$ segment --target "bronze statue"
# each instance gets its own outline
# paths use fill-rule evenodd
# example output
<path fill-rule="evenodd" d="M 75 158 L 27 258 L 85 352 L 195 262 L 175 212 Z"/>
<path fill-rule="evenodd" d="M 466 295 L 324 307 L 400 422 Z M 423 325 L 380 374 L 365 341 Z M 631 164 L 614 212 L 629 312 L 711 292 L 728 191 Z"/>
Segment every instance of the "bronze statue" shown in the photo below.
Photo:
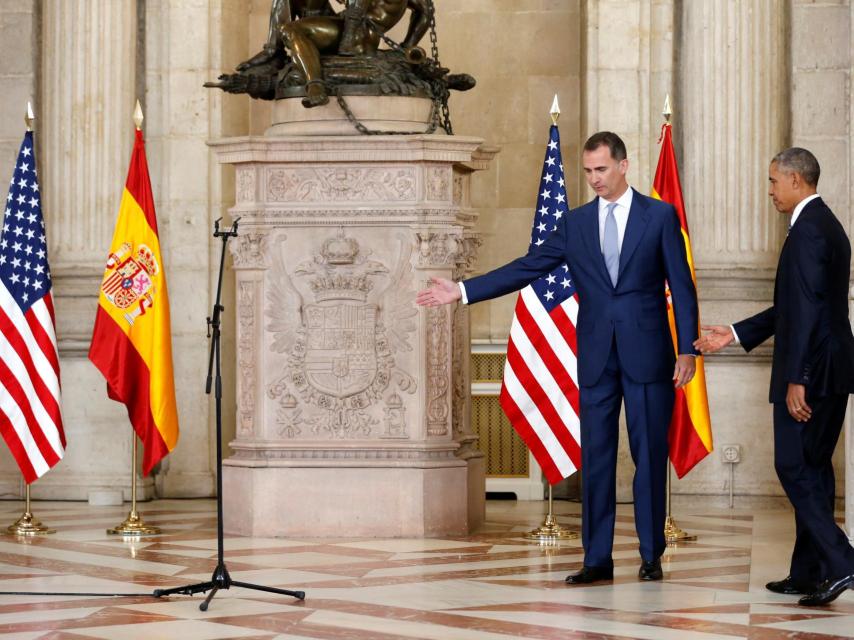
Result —
<path fill-rule="evenodd" d="M 335 0 L 340 4 L 346 2 L 346 6 L 337 14 L 328 0 L 272 0 L 267 41 L 262 51 L 237 66 L 235 74 L 221 75 L 218 82 L 204 85 L 235 93 L 247 93 L 252 97 L 269 100 L 300 96 L 305 107 L 310 108 L 328 103 L 330 95 L 335 95 L 342 107 L 347 111 L 343 95 L 422 95 L 434 99 L 434 120 L 438 120 L 436 104 L 444 110 L 445 118 L 444 128 L 450 129 L 447 113 L 448 89 L 467 90 L 474 86 L 475 80 L 467 74 L 450 75 L 439 63 L 436 45 L 433 0 Z M 395 43 L 386 34 L 404 18 L 408 10 L 410 15 L 407 33 L 402 43 Z M 427 32 L 431 31 L 432 57 L 417 45 Z"/>
<path fill-rule="evenodd" d="M 262 51 L 237 66 L 235 71 L 242 72 L 252 68 L 278 62 L 279 69 L 284 62 L 285 54 L 285 43 L 282 37 L 281 28 L 299 18 L 335 15 L 334 11 L 327 0 L 272 0 L 267 42 Z"/>

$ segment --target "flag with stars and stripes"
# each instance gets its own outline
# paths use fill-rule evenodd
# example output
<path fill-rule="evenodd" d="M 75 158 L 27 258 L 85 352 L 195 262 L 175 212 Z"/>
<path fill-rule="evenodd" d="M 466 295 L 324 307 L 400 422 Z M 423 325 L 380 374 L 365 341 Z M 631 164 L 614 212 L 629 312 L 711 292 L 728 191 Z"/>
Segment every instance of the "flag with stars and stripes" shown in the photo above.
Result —
<path fill-rule="evenodd" d="M 38 479 L 62 459 L 66 443 L 62 425 L 58 353 L 55 332 L 55 321 L 44 223 L 41 208 L 32 132 L 27 131 L 21 146 L 6 200 L 0 244 L 0 430 L 28 484 Z"/>
<path fill-rule="evenodd" d="M 577 373 L 577 346 L 575 328 L 578 309 L 578 300 L 569 267 L 565 264 L 526 287 L 520 292 L 514 311 L 500 396 L 500 403 L 509 420 L 533 454 L 551 485 L 571 475 L 581 466 L 580 443 L 579 396 Z M 553 124 L 545 157 L 531 239 L 531 246 L 540 246 L 562 223 L 569 210 L 567 199 L 558 128 Z"/>

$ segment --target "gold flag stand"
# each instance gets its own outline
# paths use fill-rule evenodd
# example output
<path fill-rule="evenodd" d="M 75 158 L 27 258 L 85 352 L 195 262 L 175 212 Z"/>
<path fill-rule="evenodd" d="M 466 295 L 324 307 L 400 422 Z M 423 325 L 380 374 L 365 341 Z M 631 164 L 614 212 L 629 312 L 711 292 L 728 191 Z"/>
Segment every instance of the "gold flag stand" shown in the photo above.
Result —
<path fill-rule="evenodd" d="M 677 546 L 679 543 L 696 541 L 699 537 L 689 534 L 680 528 L 671 514 L 671 466 L 668 461 L 667 488 L 667 515 L 664 530 L 666 543 L 671 546 Z"/>
<path fill-rule="evenodd" d="M 136 433 L 132 431 L 133 445 L 131 479 L 131 509 L 129 515 L 122 523 L 115 527 L 107 529 L 107 534 L 129 536 L 152 535 L 162 533 L 159 527 L 146 525 L 143 520 L 136 507 L 137 497 L 137 466 L 138 462 L 137 443 Z"/>
<path fill-rule="evenodd" d="M 528 532 L 523 535 L 524 539 L 540 542 L 554 542 L 562 540 L 578 539 L 578 533 L 565 528 L 556 522 L 553 512 L 553 493 L 552 486 L 549 484 L 548 495 L 548 512 L 542 525 L 539 527 Z"/>
<path fill-rule="evenodd" d="M 57 531 L 44 525 L 34 517 L 31 511 L 31 502 L 30 485 L 27 483 L 25 491 L 25 511 L 17 521 L 11 525 L 7 527 L 6 531 L 11 534 L 22 536 L 41 535 L 54 533 Z"/>

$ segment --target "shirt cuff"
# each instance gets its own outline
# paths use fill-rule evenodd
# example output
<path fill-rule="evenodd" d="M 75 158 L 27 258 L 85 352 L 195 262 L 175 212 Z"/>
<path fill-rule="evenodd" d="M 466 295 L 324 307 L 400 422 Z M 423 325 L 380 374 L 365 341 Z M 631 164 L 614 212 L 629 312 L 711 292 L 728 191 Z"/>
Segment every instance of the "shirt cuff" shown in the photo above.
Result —
<path fill-rule="evenodd" d="M 730 325 L 730 328 L 732 332 L 734 339 L 735 344 L 739 345 L 742 343 L 741 342 L 737 333 L 734 327 L 734 325 Z"/>
<path fill-rule="evenodd" d="M 468 304 L 468 301 L 464 283 L 461 281 L 458 283 L 461 294 L 461 302 L 464 304 Z"/>

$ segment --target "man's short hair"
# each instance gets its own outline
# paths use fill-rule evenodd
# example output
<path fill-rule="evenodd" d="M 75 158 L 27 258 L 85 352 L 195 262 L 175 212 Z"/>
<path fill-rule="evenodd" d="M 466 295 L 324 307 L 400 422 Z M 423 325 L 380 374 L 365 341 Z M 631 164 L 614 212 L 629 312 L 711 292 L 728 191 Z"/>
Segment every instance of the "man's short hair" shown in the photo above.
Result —
<path fill-rule="evenodd" d="M 798 173 L 809 186 L 816 187 L 820 176 L 820 167 L 818 161 L 812 153 L 804 148 L 792 147 L 780 152 L 774 156 L 771 163 L 776 163 L 779 170 L 786 174 Z"/>
<path fill-rule="evenodd" d="M 620 137 L 615 133 L 608 131 L 601 131 L 593 134 L 585 143 L 583 149 L 585 151 L 593 151 L 602 146 L 608 146 L 612 158 L 618 162 L 627 158 L 626 146 Z"/>

